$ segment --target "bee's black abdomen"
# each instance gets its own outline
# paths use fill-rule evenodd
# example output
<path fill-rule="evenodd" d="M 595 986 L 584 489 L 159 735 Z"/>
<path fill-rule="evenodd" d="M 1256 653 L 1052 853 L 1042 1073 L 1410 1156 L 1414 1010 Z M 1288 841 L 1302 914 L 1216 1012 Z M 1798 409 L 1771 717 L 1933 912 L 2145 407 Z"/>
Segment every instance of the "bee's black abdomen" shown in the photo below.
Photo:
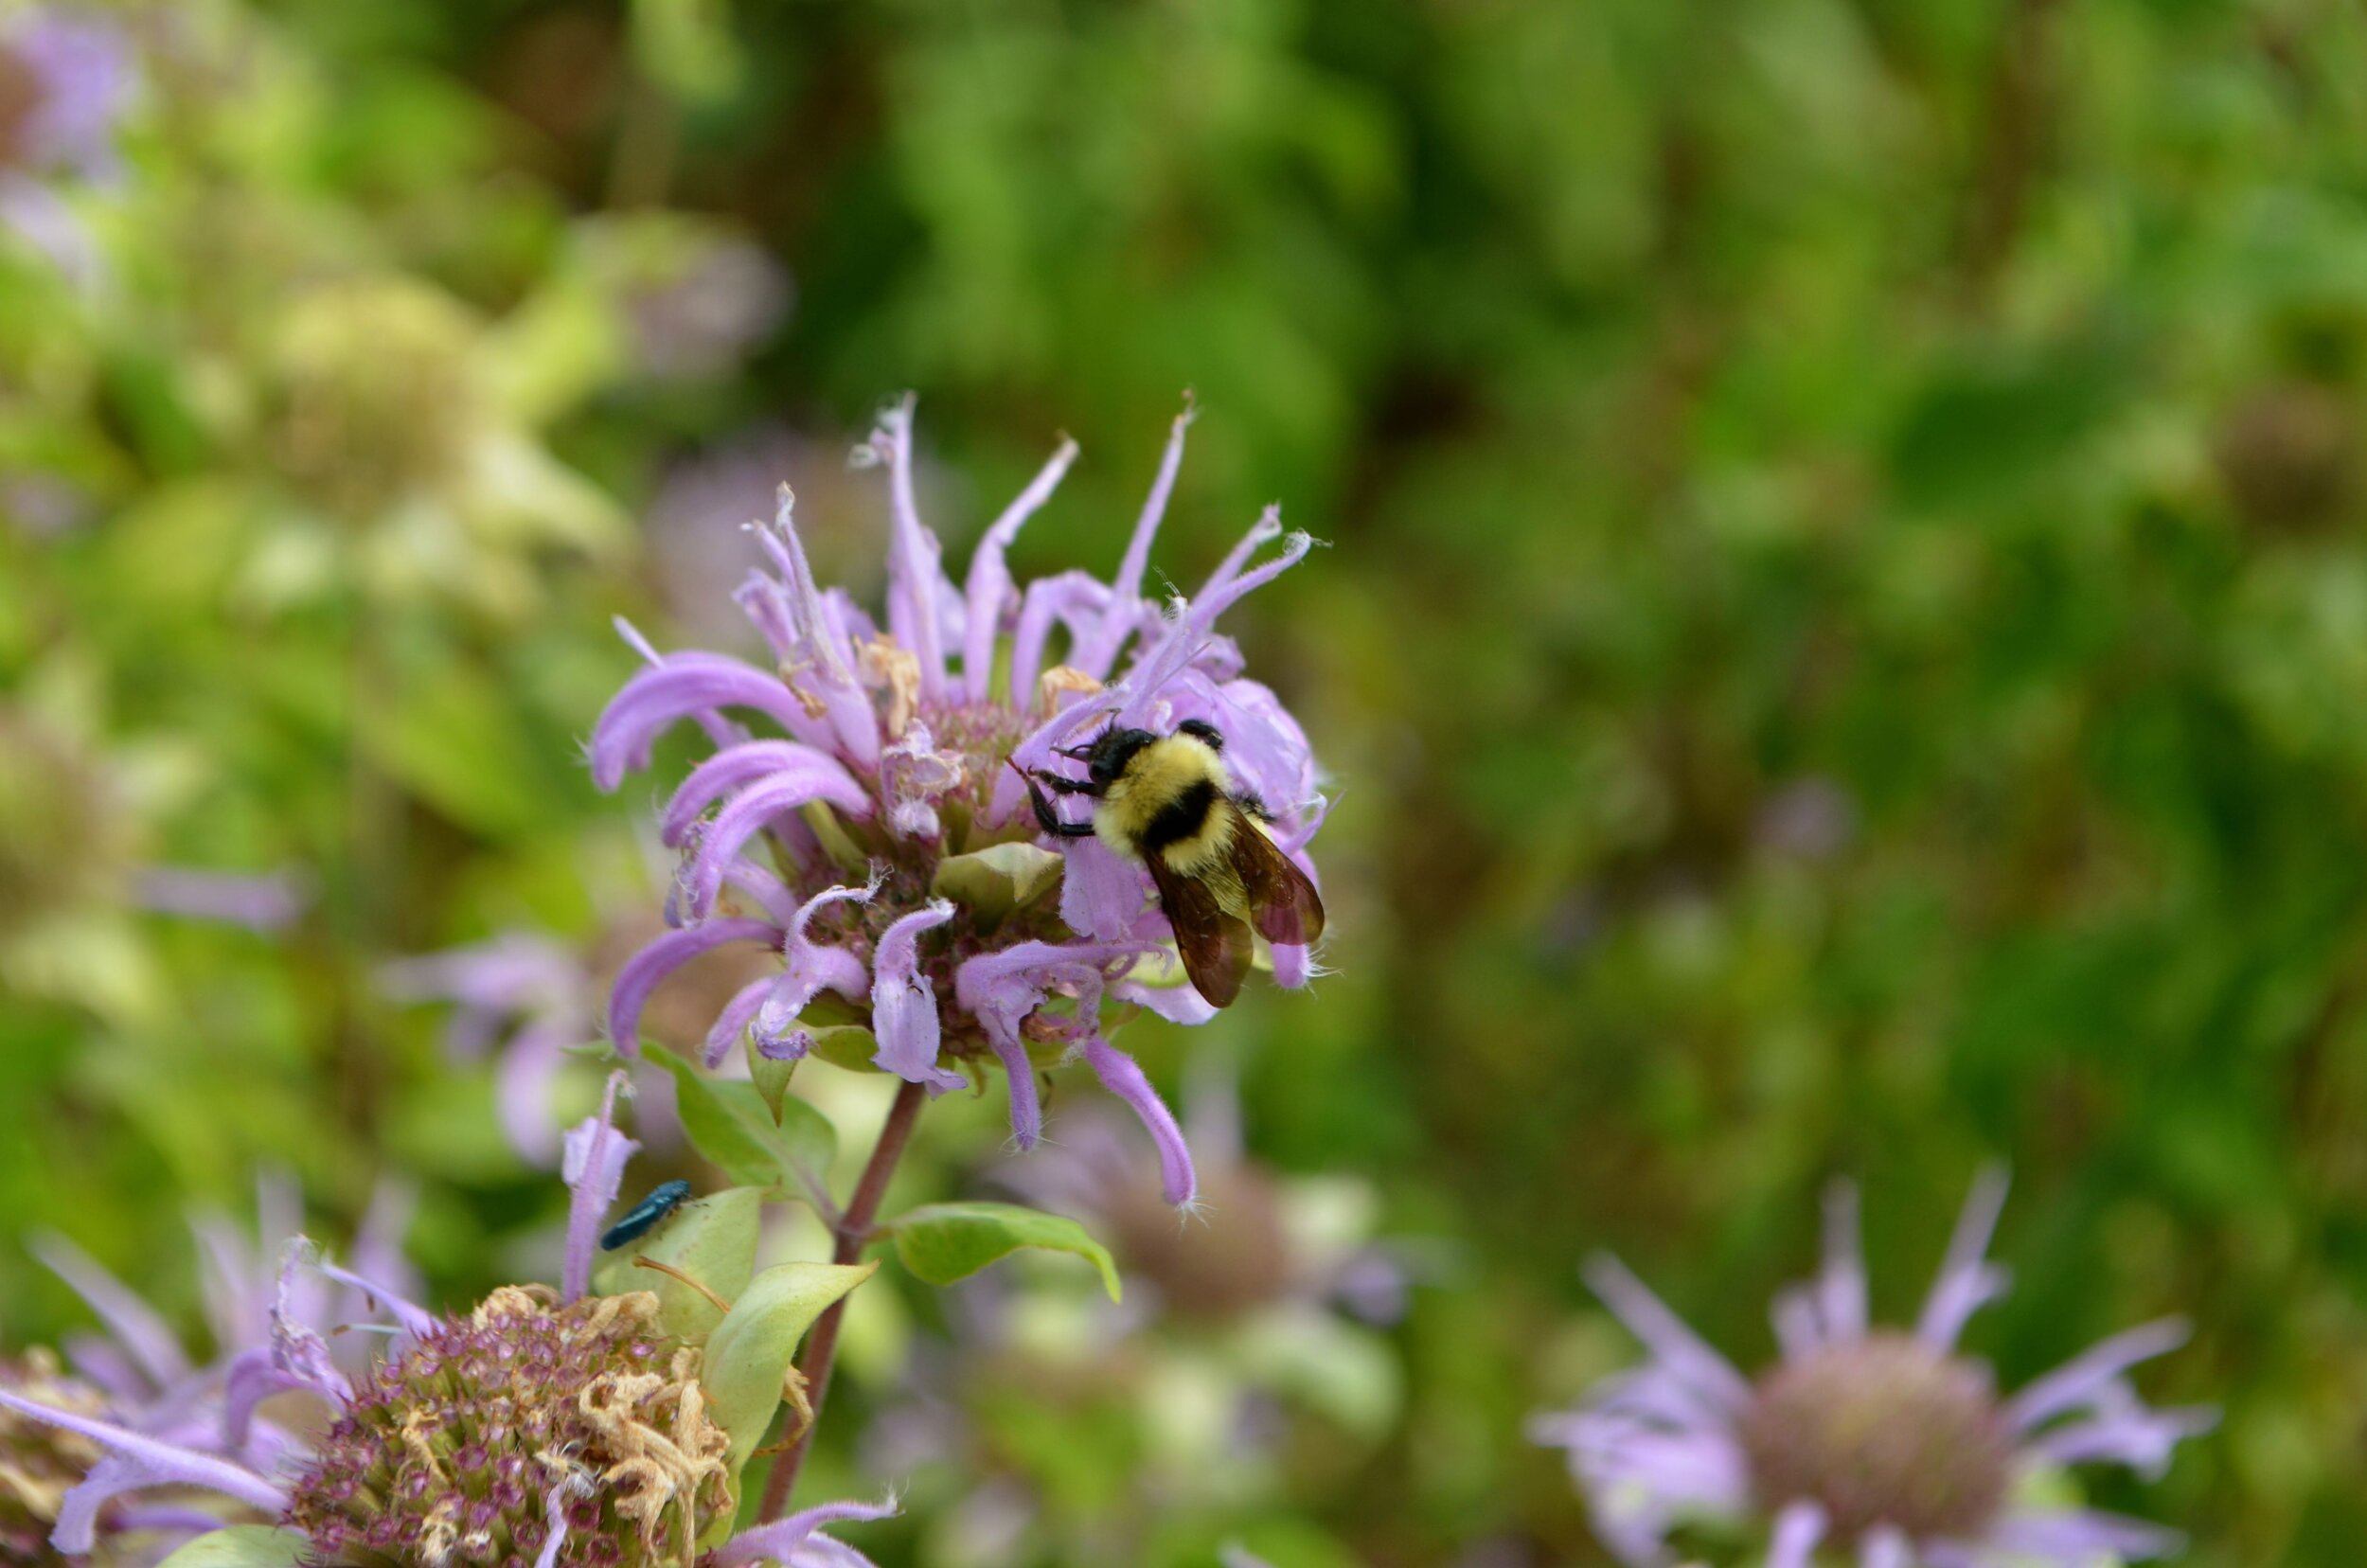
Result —
<path fill-rule="evenodd" d="M 1153 814 L 1142 831 L 1142 846 L 1148 855 L 1192 837 L 1201 831 L 1219 796 L 1216 781 L 1205 776 L 1193 779 Z"/>

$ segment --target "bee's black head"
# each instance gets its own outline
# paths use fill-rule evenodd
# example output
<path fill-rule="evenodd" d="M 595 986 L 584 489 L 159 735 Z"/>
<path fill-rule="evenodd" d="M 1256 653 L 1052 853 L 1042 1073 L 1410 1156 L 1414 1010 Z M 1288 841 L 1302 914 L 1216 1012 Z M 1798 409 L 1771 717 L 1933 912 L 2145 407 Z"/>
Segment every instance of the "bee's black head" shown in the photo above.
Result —
<path fill-rule="evenodd" d="M 1133 757 L 1157 738 L 1144 729 L 1112 727 L 1105 730 L 1087 745 L 1061 749 L 1059 754 L 1086 764 L 1092 780 L 1097 786 L 1106 786 L 1119 776 Z"/>

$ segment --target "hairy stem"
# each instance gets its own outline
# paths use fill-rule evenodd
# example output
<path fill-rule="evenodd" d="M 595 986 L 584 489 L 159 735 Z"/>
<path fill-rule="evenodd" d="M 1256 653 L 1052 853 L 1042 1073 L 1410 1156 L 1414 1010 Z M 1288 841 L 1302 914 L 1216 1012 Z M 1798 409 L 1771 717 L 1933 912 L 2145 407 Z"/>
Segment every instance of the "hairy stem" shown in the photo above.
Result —
<path fill-rule="evenodd" d="M 878 1142 L 866 1163 L 849 1203 L 834 1227 L 833 1262 L 844 1265 L 857 1261 L 871 1234 L 877 1212 L 927 1096 L 922 1085 L 906 1081 L 899 1088 Z M 812 1417 L 770 1472 L 758 1515 L 760 1523 L 777 1519 L 784 1513 L 808 1451 L 828 1393 L 845 1300 L 842 1298 L 825 1311 L 812 1329 L 798 1367 L 807 1383 Z"/>

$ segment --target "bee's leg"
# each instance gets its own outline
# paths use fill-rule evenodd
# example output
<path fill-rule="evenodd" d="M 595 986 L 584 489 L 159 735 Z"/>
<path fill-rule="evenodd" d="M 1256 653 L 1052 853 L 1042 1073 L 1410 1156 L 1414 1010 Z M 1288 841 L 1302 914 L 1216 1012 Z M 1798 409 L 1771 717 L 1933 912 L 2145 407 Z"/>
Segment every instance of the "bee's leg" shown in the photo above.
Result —
<path fill-rule="evenodd" d="M 1070 779 L 1043 770 L 1036 770 L 1029 775 L 1062 795 L 1085 795 L 1097 797 L 1103 793 L 1101 787 L 1090 781 Z"/>
<path fill-rule="evenodd" d="M 1044 793 L 1039 779 L 1049 781 L 1057 787 L 1075 783 L 1040 771 L 1032 775 L 1019 769 L 1015 761 L 1010 764 L 1025 780 L 1033 811 L 1041 830 L 1049 836 L 1073 839 L 1093 836 L 1095 829 L 1090 822 L 1074 824 L 1063 822 L 1058 815 L 1051 801 Z M 1062 789 L 1062 793 L 1094 793 L 1090 786 Z"/>

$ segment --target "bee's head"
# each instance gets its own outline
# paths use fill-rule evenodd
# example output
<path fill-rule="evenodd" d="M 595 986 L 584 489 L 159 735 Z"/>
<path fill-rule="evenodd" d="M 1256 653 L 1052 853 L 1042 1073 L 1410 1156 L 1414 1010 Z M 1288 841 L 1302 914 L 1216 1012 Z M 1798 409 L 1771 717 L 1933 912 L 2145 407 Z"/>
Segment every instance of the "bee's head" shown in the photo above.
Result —
<path fill-rule="evenodd" d="M 1117 778 L 1134 756 L 1156 739 L 1149 731 L 1137 728 L 1121 728 L 1113 726 L 1105 730 L 1087 745 L 1059 749 L 1059 755 L 1084 763 L 1094 783 L 1104 787 Z"/>

